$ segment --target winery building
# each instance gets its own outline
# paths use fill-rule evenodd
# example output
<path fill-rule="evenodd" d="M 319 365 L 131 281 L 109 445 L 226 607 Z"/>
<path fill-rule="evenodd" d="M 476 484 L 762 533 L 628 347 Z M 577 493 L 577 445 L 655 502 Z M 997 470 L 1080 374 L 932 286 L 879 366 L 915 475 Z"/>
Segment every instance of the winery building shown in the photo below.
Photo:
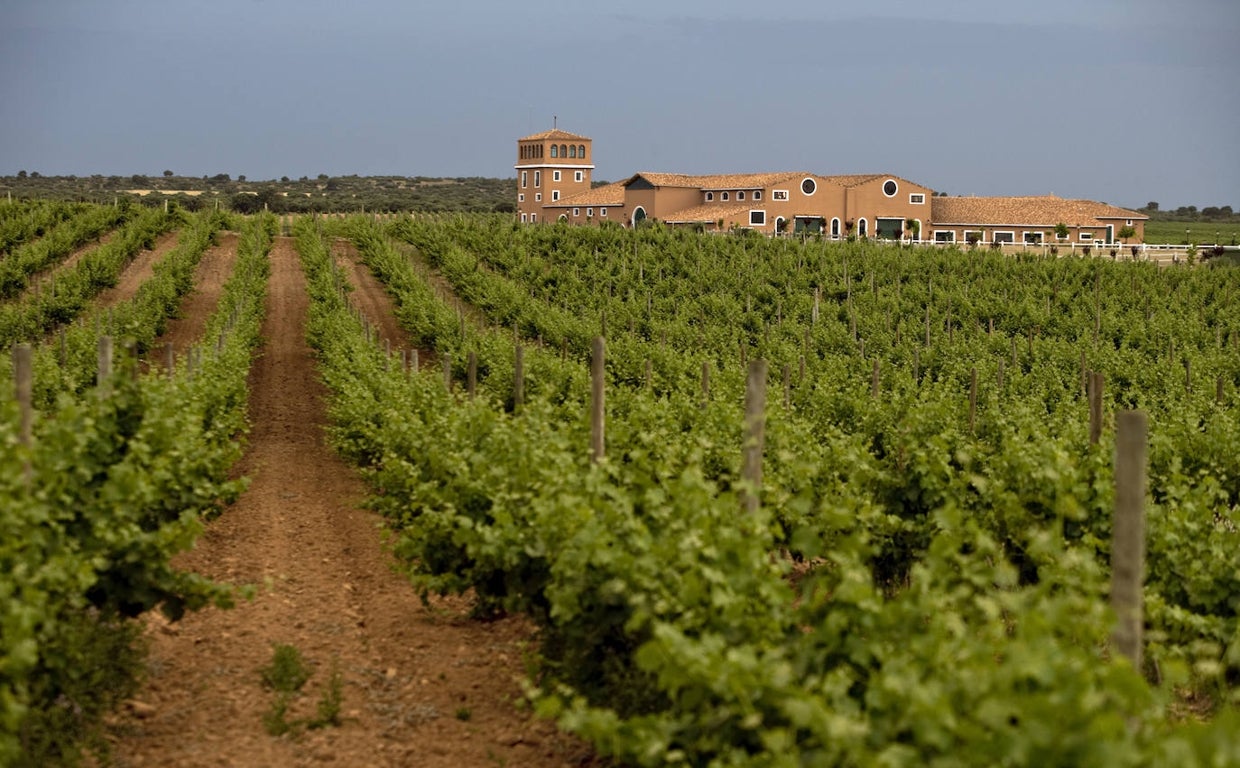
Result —
<path fill-rule="evenodd" d="M 994 242 L 1017 244 L 1142 242 L 1146 215 L 1097 202 L 1053 197 L 937 197 L 932 189 L 892 174 L 821 175 L 808 172 L 787 172 L 705 175 L 639 172 L 620 182 L 592 187 L 592 143 L 590 138 L 555 129 L 518 139 L 517 214 L 522 223 L 596 224 L 608 221 L 631 227 L 654 219 L 672 227 L 692 227 L 707 231 L 752 230 L 767 234 L 818 234 L 834 240 L 852 236 L 939 243 Z"/>

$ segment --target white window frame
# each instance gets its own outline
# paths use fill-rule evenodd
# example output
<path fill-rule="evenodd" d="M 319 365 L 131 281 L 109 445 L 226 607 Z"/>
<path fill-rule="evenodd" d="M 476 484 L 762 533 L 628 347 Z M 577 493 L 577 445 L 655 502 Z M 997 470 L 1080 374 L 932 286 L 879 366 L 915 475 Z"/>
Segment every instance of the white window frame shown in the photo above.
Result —
<path fill-rule="evenodd" d="M 587 207 L 586 210 L 586 217 L 588 218 L 592 218 L 593 216 L 593 208 L 591 207 Z"/>
<path fill-rule="evenodd" d="M 745 191 L 737 191 L 737 198 L 736 196 L 737 201 L 744 201 L 746 198 Z"/>
<path fill-rule="evenodd" d="M 992 242 L 1015 244 L 1015 231 L 1004 231 L 996 230 L 992 232 Z M 1007 240 L 1000 240 L 999 235 L 1006 235 L 1010 238 Z"/>
<path fill-rule="evenodd" d="M 899 184 L 894 178 L 886 178 L 880 188 L 885 197 L 889 198 L 893 198 L 897 196 L 899 192 Z M 895 185 L 895 189 L 893 193 L 889 194 L 886 191 L 886 187 L 889 182 Z"/>
<path fill-rule="evenodd" d="M 801 182 L 799 189 L 803 195 L 807 197 L 812 196 L 817 192 L 817 185 L 816 181 L 810 177 L 805 177 Z M 805 192 L 805 182 L 810 182 L 813 188 L 809 193 Z"/>
<path fill-rule="evenodd" d="M 925 203 L 925 193 L 909 193 L 909 204 L 924 205 Z"/>
<path fill-rule="evenodd" d="M 525 213 L 521 213 L 520 217 L 520 221 L 523 223 L 527 223 L 527 214 Z"/>
<path fill-rule="evenodd" d="M 580 208 L 576 207 L 575 206 L 572 210 L 572 216 L 577 219 L 580 215 Z"/>
<path fill-rule="evenodd" d="M 729 201 L 730 197 L 729 196 L 729 192 L 723 191 L 720 195 L 721 201 Z"/>
<path fill-rule="evenodd" d="M 1092 241 L 1094 236 L 1092 232 L 1080 231 L 1082 232 L 1078 232 L 1078 241 Z"/>
<path fill-rule="evenodd" d="M 713 202 L 714 198 L 714 193 L 711 191 L 707 191 L 705 194 L 705 202 Z"/>
<path fill-rule="evenodd" d="M 551 200 L 554 202 L 558 201 L 560 198 L 560 190 L 552 190 L 551 194 L 552 194 Z"/>
<path fill-rule="evenodd" d="M 956 230 L 933 230 L 933 242 L 938 243 L 955 243 Z M 948 236 L 944 239 L 940 239 L 940 234 Z"/>
<path fill-rule="evenodd" d="M 754 190 L 752 199 L 755 201 L 762 201 L 762 190 Z"/>
<path fill-rule="evenodd" d="M 1022 233 L 1022 243 L 1025 245 L 1041 245 L 1045 244 L 1045 235 L 1044 231 L 1038 230 L 1024 230 Z M 1037 235 L 1037 241 L 1032 241 L 1028 238 L 1032 235 Z"/>
<path fill-rule="evenodd" d="M 534 187 L 538 189 L 541 185 L 541 171 L 537 170 L 534 173 Z"/>
<path fill-rule="evenodd" d="M 518 198 L 518 202 L 524 202 L 525 200 L 525 194 L 523 193 L 519 193 Z"/>
<path fill-rule="evenodd" d="M 578 170 L 574 172 L 574 178 L 575 182 L 580 183 L 583 181 L 584 175 L 582 170 Z"/>
<path fill-rule="evenodd" d="M 602 217 L 606 217 L 608 209 L 605 207 L 601 207 L 600 210 L 600 216 Z"/>
<path fill-rule="evenodd" d="M 521 188 L 527 188 L 528 184 L 527 185 L 528 179 L 528 171 L 521 171 Z"/>
<path fill-rule="evenodd" d="M 749 226 L 754 227 L 766 227 L 766 211 L 763 209 L 751 209 L 749 212 Z M 755 215 L 760 215 L 762 221 L 754 221 Z"/>
<path fill-rule="evenodd" d="M 841 235 L 841 223 L 839 217 L 832 217 L 829 227 L 830 237 L 834 240 L 838 240 Z"/>
<path fill-rule="evenodd" d="M 535 213 L 530 213 L 530 222 L 532 223 L 536 223 L 537 221 L 537 214 Z"/>
<path fill-rule="evenodd" d="M 857 232 L 859 237 L 869 237 L 869 225 L 867 219 L 862 217 L 857 220 Z"/>
<path fill-rule="evenodd" d="M 553 170 L 553 182 L 561 182 L 561 170 Z"/>
<path fill-rule="evenodd" d="M 774 189 L 772 192 L 772 201 L 789 201 L 789 191 L 785 189 Z"/>
<path fill-rule="evenodd" d="M 535 202 L 541 202 L 542 200 L 542 194 L 540 191 L 539 193 L 535 193 Z"/>

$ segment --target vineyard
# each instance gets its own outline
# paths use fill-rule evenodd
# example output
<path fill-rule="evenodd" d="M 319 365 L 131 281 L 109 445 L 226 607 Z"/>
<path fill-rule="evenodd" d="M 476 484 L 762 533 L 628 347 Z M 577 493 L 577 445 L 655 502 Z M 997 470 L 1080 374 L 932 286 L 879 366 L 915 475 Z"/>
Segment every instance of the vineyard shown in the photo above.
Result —
<path fill-rule="evenodd" d="M 710 765 L 1226 765 L 1240 762 L 1240 532 L 1240 273 L 1230 269 L 725 236 L 613 227 L 517 227 L 509 217 L 229 219 L 216 215 L 27 203 L 2 208 L 0 337 L 23 346 L 7 389 L 26 393 L 3 410 L 4 507 L 0 762 L 64 761 L 109 739 L 120 765 L 210 764 L 211 752 L 157 752 L 183 724 L 220 729 L 210 718 L 127 727 L 150 742 L 91 728 L 142 691 L 138 640 L 156 608 L 190 629 L 156 633 L 155 657 L 190 668 L 216 658 L 211 626 L 237 637 L 277 599 L 335 602 L 288 586 L 314 571 L 368 585 L 353 632 L 368 633 L 360 646 L 280 613 L 315 653 L 340 655 L 345 713 L 325 735 L 240 735 L 252 763 L 355 762 L 360 749 L 379 764 Z M 269 494 L 310 524 L 315 473 L 300 473 L 305 452 L 237 464 L 245 434 L 264 457 L 266 385 L 249 360 L 278 357 L 304 333 L 322 382 L 327 440 L 370 486 L 365 504 L 382 518 L 401 578 L 362 577 L 321 539 L 301 539 L 278 567 L 218 569 L 188 548 L 220 546 L 250 498 Z M 435 685 L 425 667 L 406 674 L 412 648 L 438 644 L 417 597 L 444 612 L 464 599 L 472 616 L 445 645 L 493 647 L 532 627 L 514 698 L 580 741 L 567 742 L 523 722 L 512 700 L 457 704 L 455 719 L 393 702 Z M 1134 409 L 1147 416 L 1143 648 L 1136 665 L 1115 649 L 1110 605 L 1117 420 Z M 194 285 L 195 268 L 224 228 L 239 232 L 231 274 L 190 350 L 174 356 L 162 335 Z M 131 298 L 104 306 L 97 296 L 142 249 L 170 230 L 178 237 Z M 420 655 L 455 697 L 457 668 Z M 300 480 L 264 491 L 270 472 Z M 304 320 L 273 318 L 304 302 Z"/>

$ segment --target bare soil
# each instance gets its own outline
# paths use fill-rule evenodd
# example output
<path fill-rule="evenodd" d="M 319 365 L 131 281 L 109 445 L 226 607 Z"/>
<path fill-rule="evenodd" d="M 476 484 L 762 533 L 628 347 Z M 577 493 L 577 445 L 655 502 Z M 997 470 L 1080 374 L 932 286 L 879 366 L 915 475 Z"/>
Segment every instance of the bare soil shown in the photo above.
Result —
<path fill-rule="evenodd" d="M 111 728 L 117 766 L 462 766 L 572 766 L 590 762 L 589 751 L 518 707 L 524 656 L 533 642 L 528 625 L 519 619 L 482 623 L 469 618 L 470 603 L 462 599 L 435 599 L 425 606 L 393 566 L 377 516 L 358 507 L 366 492 L 359 476 L 325 445 L 325 393 L 304 335 L 308 303 L 303 276 L 290 238 L 279 238 L 273 250 L 263 348 L 250 373 L 251 435 L 240 470 L 253 481 L 240 500 L 208 525 L 196 548 L 180 557 L 178 565 L 220 580 L 257 585 L 257 597 L 229 610 L 206 609 L 172 625 L 154 617 L 149 624 L 149 678 Z M 290 708 L 289 719 L 311 718 L 335 668 L 343 679 L 342 725 L 273 737 L 262 725 L 277 696 L 262 686 L 260 670 L 270 663 L 274 643 L 296 645 L 314 673 Z M 398 334 L 386 296 L 373 280 L 367 289 L 363 270 L 353 272 L 364 311 L 387 333 Z"/>
<path fill-rule="evenodd" d="M 156 240 L 153 249 L 145 249 L 138 252 L 128 265 L 123 268 L 115 286 L 101 291 L 94 300 L 97 306 L 104 307 L 119 303 L 133 297 L 141 285 L 152 277 L 154 266 L 168 253 L 176 247 L 180 236 L 179 231 L 172 231 L 159 236 Z"/>

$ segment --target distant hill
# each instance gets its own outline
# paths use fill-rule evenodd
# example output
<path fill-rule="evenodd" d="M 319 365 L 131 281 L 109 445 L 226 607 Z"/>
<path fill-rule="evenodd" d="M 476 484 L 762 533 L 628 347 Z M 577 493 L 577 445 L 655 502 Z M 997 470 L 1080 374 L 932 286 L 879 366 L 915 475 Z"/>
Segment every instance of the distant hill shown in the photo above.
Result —
<path fill-rule="evenodd" d="M 190 210 L 217 205 L 248 212 L 266 207 L 274 212 L 390 212 L 407 211 L 430 212 L 505 212 L 514 210 L 516 178 L 504 179 L 476 177 L 441 178 L 388 176 L 321 176 L 310 178 L 252 181 L 240 176 L 235 179 L 226 174 L 194 177 L 166 173 L 158 176 L 46 176 L 24 173 L 0 177 L 0 197 L 26 198 L 33 197 L 108 202 L 120 195 L 134 196 L 149 204 L 160 204 L 164 199 L 175 200 Z"/>

